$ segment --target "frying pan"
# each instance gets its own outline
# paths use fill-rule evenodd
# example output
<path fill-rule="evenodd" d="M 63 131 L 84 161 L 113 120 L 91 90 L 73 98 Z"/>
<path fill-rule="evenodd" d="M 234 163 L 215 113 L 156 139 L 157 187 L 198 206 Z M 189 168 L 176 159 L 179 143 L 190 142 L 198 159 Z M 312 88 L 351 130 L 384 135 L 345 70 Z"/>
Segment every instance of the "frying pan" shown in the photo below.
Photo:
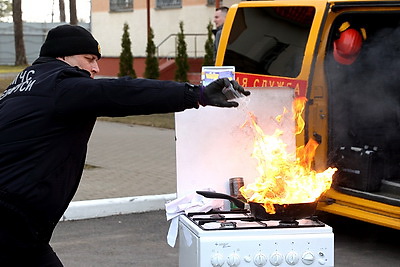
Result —
<path fill-rule="evenodd" d="M 224 199 L 228 200 L 235 204 L 238 208 L 243 209 L 245 208 L 245 204 L 249 204 L 251 213 L 256 219 L 263 220 L 273 220 L 288 221 L 292 221 L 305 218 L 312 216 L 315 212 L 318 203 L 317 201 L 308 203 L 282 204 L 273 204 L 276 214 L 271 214 L 267 213 L 262 203 L 250 202 L 246 202 L 239 199 L 226 194 L 213 192 L 209 191 L 196 191 L 196 193 L 201 195 L 207 198 L 211 198 Z"/>

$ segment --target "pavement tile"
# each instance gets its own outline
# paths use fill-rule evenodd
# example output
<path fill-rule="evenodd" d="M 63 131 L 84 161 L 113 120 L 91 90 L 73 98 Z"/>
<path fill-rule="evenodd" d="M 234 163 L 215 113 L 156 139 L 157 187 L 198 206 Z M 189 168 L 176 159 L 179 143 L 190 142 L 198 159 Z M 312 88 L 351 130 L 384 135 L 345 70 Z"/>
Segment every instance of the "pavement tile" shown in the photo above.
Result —
<path fill-rule="evenodd" d="M 176 166 L 175 143 L 175 131 L 170 129 L 163 129 L 159 128 L 101 121 L 97 120 L 96 124 L 89 142 L 88 153 L 86 163 L 97 167 L 84 170 L 81 182 L 73 201 L 87 200 L 136 196 L 167 194 L 176 193 Z"/>

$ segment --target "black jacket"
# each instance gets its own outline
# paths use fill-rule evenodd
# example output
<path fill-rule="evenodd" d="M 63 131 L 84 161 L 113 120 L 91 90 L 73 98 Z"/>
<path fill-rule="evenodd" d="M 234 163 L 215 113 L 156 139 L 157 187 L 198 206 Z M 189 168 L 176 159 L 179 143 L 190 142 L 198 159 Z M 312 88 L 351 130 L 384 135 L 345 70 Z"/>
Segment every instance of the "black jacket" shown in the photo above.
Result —
<path fill-rule="evenodd" d="M 39 58 L 29 67 L 20 73 L 0 98 L 0 207 L 10 208 L 23 215 L 33 225 L 39 229 L 45 239 L 49 239 L 54 228 L 68 206 L 77 189 L 84 166 L 87 150 L 87 144 L 96 120 L 97 116 L 121 116 L 143 114 L 175 112 L 198 107 L 198 89 L 183 83 L 153 80 L 124 78 L 116 79 L 91 79 L 89 73 L 52 58 Z"/>
<path fill-rule="evenodd" d="M 220 39 L 222 31 L 222 27 L 224 26 L 221 26 L 217 28 L 218 29 L 213 30 L 214 36 L 215 34 L 214 49 L 214 58 L 215 60 L 216 56 L 218 49 Z"/>

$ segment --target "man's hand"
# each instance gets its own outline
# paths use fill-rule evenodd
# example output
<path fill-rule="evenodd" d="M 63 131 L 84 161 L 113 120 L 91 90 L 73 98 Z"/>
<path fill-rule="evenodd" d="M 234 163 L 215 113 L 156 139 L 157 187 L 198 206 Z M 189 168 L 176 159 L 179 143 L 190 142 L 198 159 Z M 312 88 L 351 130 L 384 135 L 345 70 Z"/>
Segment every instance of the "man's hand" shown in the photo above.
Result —
<path fill-rule="evenodd" d="M 229 78 L 223 78 L 221 79 L 217 79 L 207 86 L 202 88 L 200 95 L 200 99 L 199 103 L 203 106 L 209 105 L 213 106 L 222 107 L 236 107 L 240 104 L 234 101 L 228 101 L 228 97 L 223 92 L 223 90 L 231 85 L 236 92 L 245 96 L 251 95 L 249 91 L 245 91 L 243 87 L 238 84 L 235 80 L 229 81 Z"/>

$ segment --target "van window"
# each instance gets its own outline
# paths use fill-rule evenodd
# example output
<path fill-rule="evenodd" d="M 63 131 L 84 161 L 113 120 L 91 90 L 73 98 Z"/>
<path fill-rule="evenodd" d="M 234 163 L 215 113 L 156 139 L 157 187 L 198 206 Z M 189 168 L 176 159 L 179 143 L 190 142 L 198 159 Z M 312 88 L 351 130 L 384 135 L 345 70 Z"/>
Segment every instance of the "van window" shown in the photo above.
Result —
<path fill-rule="evenodd" d="M 233 23 L 226 50 L 223 65 L 228 66 L 235 66 L 236 71 L 257 74 L 291 77 L 296 77 L 299 75 L 307 41 L 315 11 L 314 7 L 257 7 L 253 8 L 239 8 L 236 15 Z"/>

